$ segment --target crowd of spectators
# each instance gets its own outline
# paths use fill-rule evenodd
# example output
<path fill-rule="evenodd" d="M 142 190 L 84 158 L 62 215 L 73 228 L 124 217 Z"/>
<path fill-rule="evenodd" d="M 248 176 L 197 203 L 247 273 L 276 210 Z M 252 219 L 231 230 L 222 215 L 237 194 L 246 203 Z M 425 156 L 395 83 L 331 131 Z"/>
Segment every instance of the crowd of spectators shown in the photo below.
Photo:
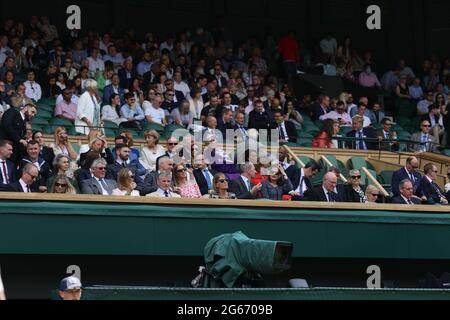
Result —
<path fill-rule="evenodd" d="M 218 149 L 214 149 L 214 143 L 226 135 L 227 130 L 235 130 L 242 142 L 247 142 L 261 130 L 277 130 L 281 144 L 295 144 L 301 137 L 298 130 L 307 118 L 322 124 L 322 129 L 313 140 L 312 145 L 321 148 L 345 148 L 359 150 L 398 150 L 397 134 L 392 129 L 392 118 L 386 117 L 381 103 L 364 96 L 354 98 L 352 93 L 344 92 L 337 98 L 323 93 L 313 100 L 307 95 L 299 101 L 293 92 L 292 83 L 299 67 L 306 67 L 301 58 L 301 47 L 292 31 L 278 42 L 272 41 L 263 46 L 254 37 L 238 45 L 231 42 L 221 32 L 210 32 L 200 28 L 159 38 L 149 32 L 141 42 L 131 31 L 118 36 L 111 33 L 100 34 L 92 32 L 61 40 L 58 30 L 46 17 L 32 17 L 27 25 L 8 19 L 0 28 L 0 113 L 2 124 L 0 130 L 1 182 L 0 187 L 4 191 L 163 197 L 249 199 L 373 202 L 378 193 L 374 187 L 363 188 L 358 182 L 359 172 L 352 172 L 349 185 L 340 191 L 337 181 L 339 175 L 332 172 L 325 174 L 322 188 L 316 191 L 308 181 L 319 168 L 312 162 L 304 169 L 275 162 L 268 166 L 251 161 L 252 155 L 247 153 L 246 162 L 239 167 Z M 360 57 L 348 37 L 341 46 L 329 33 L 320 43 L 324 75 L 339 75 L 364 87 L 377 87 L 397 95 L 398 110 L 406 109 L 422 119 L 420 131 L 411 138 L 410 151 L 422 152 L 435 151 L 439 145 L 445 145 L 450 127 L 449 82 L 450 60 L 440 63 L 436 57 L 430 58 L 417 73 L 402 60 L 378 81 L 376 64 L 369 51 Z M 149 125 L 167 127 L 174 124 L 183 128 L 203 131 L 204 143 L 212 145 L 216 155 L 222 155 L 223 163 L 217 164 L 201 157 L 174 164 L 174 157 L 178 140 L 169 138 L 165 149 L 159 142 L 161 137 L 157 130 L 149 129 Z M 54 117 L 65 119 L 74 125 L 78 134 L 88 136 L 89 143 L 78 152 L 74 150 L 65 127 L 55 127 L 54 143 L 47 147 L 44 143 L 42 132 L 29 132 L 42 99 L 55 99 Z M 146 147 L 142 150 L 134 149 L 132 132 L 116 137 L 114 149 L 109 148 L 103 129 L 112 123 L 124 129 L 145 131 Z M 437 189 L 430 167 L 430 174 L 416 182 L 426 181 L 413 191 L 422 201 L 446 204 L 445 192 Z M 396 182 L 401 190 L 408 187 L 404 180 Z M 279 61 L 283 68 L 277 70 L 273 61 Z M 337 138 L 346 136 L 343 143 Z"/>

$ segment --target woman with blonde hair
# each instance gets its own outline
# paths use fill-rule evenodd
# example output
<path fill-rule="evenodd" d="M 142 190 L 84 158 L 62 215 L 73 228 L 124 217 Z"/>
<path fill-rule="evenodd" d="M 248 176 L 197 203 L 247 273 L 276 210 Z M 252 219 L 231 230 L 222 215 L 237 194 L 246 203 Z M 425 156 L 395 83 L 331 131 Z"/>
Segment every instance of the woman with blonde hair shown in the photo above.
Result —
<path fill-rule="evenodd" d="M 61 154 L 68 156 L 71 160 L 75 160 L 79 157 L 78 156 L 77 152 L 74 150 L 70 141 L 65 127 L 58 127 L 55 129 L 54 136 L 54 143 L 50 145 L 50 148 L 52 148 L 54 152 L 55 156 L 57 156 Z"/>
<path fill-rule="evenodd" d="M 114 189 L 112 193 L 113 196 L 127 196 L 138 197 L 140 196 L 139 192 L 135 190 L 137 186 L 134 180 L 135 178 L 134 174 L 130 169 L 126 168 L 122 169 L 118 172 L 117 186 L 117 189 Z"/>
<path fill-rule="evenodd" d="M 204 198 L 215 199 L 237 199 L 237 196 L 233 193 L 228 192 L 229 184 L 229 180 L 225 175 L 224 173 L 218 173 L 214 176 L 213 183 L 213 190 L 208 194 L 202 197 Z"/>
<path fill-rule="evenodd" d="M 79 192 L 78 182 L 74 178 L 74 174 L 71 168 L 71 161 L 68 156 L 63 154 L 56 155 L 53 165 L 54 171 L 55 174 L 49 178 L 47 182 L 48 192 L 53 194 L 54 188 L 53 190 L 55 180 L 62 175 L 68 178 L 68 180 L 77 193 Z"/>
<path fill-rule="evenodd" d="M 60 175 L 57 175 L 50 187 L 49 192 L 49 193 L 60 194 L 65 194 L 74 195 L 78 193 L 67 176 L 63 174 L 58 174 Z"/>
<path fill-rule="evenodd" d="M 108 144 L 106 138 L 100 131 L 96 130 L 90 130 L 88 137 L 89 145 L 82 145 L 80 149 L 80 155 L 79 160 L 80 166 L 83 166 L 86 158 L 87 153 L 91 151 L 99 152 L 103 158 L 107 161 L 108 165 L 114 164 L 115 160 L 111 151 L 108 147 Z"/>
<path fill-rule="evenodd" d="M 144 137 L 147 143 L 147 146 L 143 148 L 141 154 L 140 161 L 146 170 L 152 172 L 156 170 L 156 165 L 157 159 L 165 154 L 165 149 L 159 143 L 160 136 L 156 130 L 149 130 L 145 132 Z"/>
<path fill-rule="evenodd" d="M 367 197 L 367 202 L 365 203 L 377 203 L 377 201 L 379 198 L 380 194 L 380 190 L 376 187 L 372 185 L 368 185 L 365 192 L 366 199 Z"/>

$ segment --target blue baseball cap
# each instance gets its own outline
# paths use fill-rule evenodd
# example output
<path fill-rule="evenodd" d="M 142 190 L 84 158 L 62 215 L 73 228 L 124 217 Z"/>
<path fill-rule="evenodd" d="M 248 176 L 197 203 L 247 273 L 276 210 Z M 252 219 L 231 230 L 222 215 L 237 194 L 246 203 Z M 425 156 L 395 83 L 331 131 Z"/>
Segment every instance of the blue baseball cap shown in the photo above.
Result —
<path fill-rule="evenodd" d="M 60 291 L 65 291 L 81 289 L 82 287 L 82 285 L 80 281 L 77 277 L 71 276 L 61 280 L 59 288 Z"/>

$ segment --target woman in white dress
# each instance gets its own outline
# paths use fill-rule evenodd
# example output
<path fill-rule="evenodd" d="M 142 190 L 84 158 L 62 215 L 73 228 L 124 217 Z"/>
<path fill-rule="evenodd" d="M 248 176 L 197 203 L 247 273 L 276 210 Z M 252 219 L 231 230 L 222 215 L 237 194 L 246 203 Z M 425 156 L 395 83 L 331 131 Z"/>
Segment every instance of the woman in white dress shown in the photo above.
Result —
<path fill-rule="evenodd" d="M 144 167 L 147 171 L 151 172 L 156 170 L 156 165 L 157 159 L 165 154 L 165 150 L 162 146 L 158 144 L 159 142 L 160 136 L 156 130 L 150 130 L 145 132 L 144 136 L 147 143 L 147 146 L 143 148 L 141 154 L 140 161 Z"/>

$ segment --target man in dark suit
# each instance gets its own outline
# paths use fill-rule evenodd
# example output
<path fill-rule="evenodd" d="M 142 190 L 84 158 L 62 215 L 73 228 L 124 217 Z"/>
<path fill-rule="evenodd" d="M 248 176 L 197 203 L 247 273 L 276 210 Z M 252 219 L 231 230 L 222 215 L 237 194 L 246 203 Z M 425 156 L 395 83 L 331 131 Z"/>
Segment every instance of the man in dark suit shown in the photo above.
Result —
<path fill-rule="evenodd" d="M 421 204 L 421 200 L 415 197 L 414 196 L 414 188 L 412 182 L 408 179 L 406 179 L 401 181 L 399 186 L 400 194 L 397 196 L 393 198 L 392 203 L 395 204 L 420 205 Z"/>
<path fill-rule="evenodd" d="M 275 122 L 278 129 L 280 141 L 280 143 L 296 143 L 298 135 L 297 136 L 297 131 L 294 124 L 293 123 L 289 121 L 285 121 L 285 117 L 283 112 L 278 110 L 273 113 Z"/>
<path fill-rule="evenodd" d="M 112 195 L 113 190 L 117 187 L 116 181 L 112 180 L 105 179 L 106 173 L 107 162 L 102 158 L 96 160 L 92 163 L 91 170 L 93 177 L 87 180 L 83 180 L 81 183 L 81 190 L 82 194 L 91 195 Z"/>
<path fill-rule="evenodd" d="M 324 177 L 322 186 L 314 189 L 310 189 L 305 192 L 305 199 L 309 201 L 322 202 L 332 202 L 330 203 L 339 202 L 344 202 L 342 195 L 335 193 L 335 191 L 337 184 L 337 177 L 335 173 L 329 171 Z"/>
<path fill-rule="evenodd" d="M 159 168 L 158 170 L 147 175 L 144 182 L 140 183 L 136 189 L 139 191 L 141 196 L 145 196 L 152 193 L 156 192 L 158 189 L 158 181 L 159 175 L 163 172 L 167 172 L 171 173 L 173 170 L 174 163 L 173 159 L 167 157 L 163 157 L 159 159 Z"/>
<path fill-rule="evenodd" d="M 119 171 L 125 168 L 129 169 L 133 172 L 134 176 L 134 181 L 138 184 L 143 182 L 142 178 L 138 174 L 139 170 L 142 169 L 142 165 L 140 164 L 139 160 L 130 160 L 129 158 L 131 150 L 126 144 L 120 144 L 115 147 L 116 155 L 116 160 L 114 164 L 108 165 L 107 169 L 106 178 L 115 181 L 117 181 Z"/>
<path fill-rule="evenodd" d="M 227 130 L 233 130 L 234 132 L 234 127 L 232 124 L 233 115 L 233 111 L 228 109 L 223 109 L 222 114 L 222 115 L 217 118 L 217 128 L 222 134 L 224 140 L 222 141 L 227 141 L 225 140 L 226 138 Z"/>
<path fill-rule="evenodd" d="M 166 111 L 170 114 L 174 109 L 178 108 L 179 104 L 179 103 L 175 101 L 175 91 L 171 89 L 167 89 L 165 93 L 164 94 L 165 99 L 163 103 L 161 104 L 161 108 Z"/>
<path fill-rule="evenodd" d="M 217 172 L 211 169 L 206 162 L 203 155 L 200 154 L 195 157 L 195 168 L 193 172 L 196 181 L 200 189 L 201 194 L 204 195 L 208 194 L 209 190 L 213 190 L 213 179 Z"/>
<path fill-rule="evenodd" d="M 386 118 L 385 118 L 381 121 L 382 127 L 382 128 L 377 131 L 376 135 L 380 142 L 379 141 L 379 146 L 381 150 L 388 151 L 398 151 L 399 149 L 399 143 L 396 141 L 392 142 L 382 141 L 385 140 L 396 140 L 397 138 L 397 134 L 396 132 L 391 130 L 392 127 L 392 123 L 390 119 Z"/>
<path fill-rule="evenodd" d="M 329 109 L 330 103 L 330 99 L 329 97 L 325 95 L 321 95 L 316 102 L 311 105 L 310 110 L 311 120 L 315 121 L 319 120 L 320 117 L 327 114 L 330 110 Z"/>
<path fill-rule="evenodd" d="M 256 186 L 251 183 L 251 179 L 255 178 L 256 172 L 255 166 L 251 163 L 246 163 L 240 166 L 240 170 L 241 176 L 237 179 L 230 182 L 230 192 L 234 193 L 238 199 L 256 199 L 259 191 L 261 190 L 262 186 L 261 184 L 256 185 Z"/>
<path fill-rule="evenodd" d="M 35 187 L 35 182 L 39 176 L 39 172 L 36 166 L 32 164 L 26 164 L 22 170 L 21 178 L 17 181 L 9 184 L 4 185 L 0 185 L 0 192 L 15 192 L 32 193 L 30 192 L 36 193 L 40 191 Z"/>
<path fill-rule="evenodd" d="M 26 130 L 26 122 L 31 121 L 36 114 L 37 110 L 36 106 L 32 104 L 28 104 L 20 111 L 15 108 L 11 108 L 4 113 L 1 120 L 0 131 L 0 140 L 10 140 L 13 144 L 13 153 L 10 160 L 17 164 L 25 152 L 25 149 L 27 145 L 27 141 L 25 140 Z"/>
<path fill-rule="evenodd" d="M 296 165 L 292 165 L 287 168 L 286 171 L 287 176 L 289 177 L 293 185 L 293 191 L 291 194 L 294 198 L 291 200 L 298 201 L 303 200 L 305 195 L 306 191 L 313 189 L 313 186 L 310 179 L 312 178 L 320 172 L 320 165 L 315 161 L 310 161 L 305 167 L 300 169 Z"/>
<path fill-rule="evenodd" d="M 260 130 L 264 129 L 269 130 L 274 127 L 273 126 L 274 121 L 269 117 L 268 113 L 264 110 L 263 103 L 261 100 L 256 100 L 254 104 L 254 110 L 250 112 L 249 117 L 249 123 L 248 125 L 249 129 L 255 129 Z"/>
<path fill-rule="evenodd" d="M 373 129 L 369 128 L 363 128 L 364 118 L 360 116 L 356 116 L 352 118 L 353 126 L 353 130 L 347 134 L 347 138 L 354 138 L 357 140 L 349 141 L 347 143 L 347 147 L 351 149 L 358 150 L 377 150 L 377 144 L 375 141 L 376 137 Z M 371 139 L 373 140 L 366 140 Z"/>
<path fill-rule="evenodd" d="M 241 112 L 237 112 L 236 116 L 235 117 L 235 123 L 234 130 L 237 132 L 238 136 L 238 141 L 241 142 L 247 142 L 249 138 L 248 128 L 246 127 L 245 126 L 245 114 Z"/>
<path fill-rule="evenodd" d="M 181 91 L 175 90 L 174 81 L 170 79 L 169 79 L 165 81 L 166 92 L 169 91 L 173 91 L 174 95 L 173 98 L 173 102 L 177 105 L 181 104 L 182 101 L 186 99 L 184 94 Z"/>
<path fill-rule="evenodd" d="M 23 170 L 24 167 L 28 164 L 34 164 L 38 169 L 39 173 L 39 177 L 33 185 L 33 187 L 37 188 L 41 192 L 47 192 L 47 181 L 50 176 L 52 176 L 52 171 L 49 164 L 42 158 L 39 157 L 40 151 L 40 147 L 37 141 L 32 140 L 29 141 L 26 149 L 27 155 L 23 157 L 19 164 L 19 170 Z"/>
<path fill-rule="evenodd" d="M 401 181 L 408 179 L 413 182 L 413 185 L 415 192 L 422 177 L 419 173 L 415 171 L 419 169 L 419 160 L 415 157 L 409 157 L 406 161 L 406 166 L 399 170 L 394 172 L 392 178 L 391 186 L 394 197 L 400 196 L 400 191 L 399 186 Z"/>
<path fill-rule="evenodd" d="M 441 139 L 445 133 L 444 121 L 440 122 L 440 118 L 439 114 L 440 110 L 435 104 L 433 104 L 428 107 L 429 111 L 429 113 L 423 116 L 422 115 L 421 121 L 428 121 L 430 124 L 430 134 L 435 138 L 437 138 L 437 141 L 441 141 Z"/>
<path fill-rule="evenodd" d="M 55 157 L 54 150 L 51 148 L 44 145 L 44 137 L 42 132 L 40 131 L 35 131 L 32 136 L 32 140 L 33 140 L 37 141 L 40 147 L 40 150 L 39 157 L 44 159 L 50 166 L 51 170 L 53 170 L 53 164 Z"/>
<path fill-rule="evenodd" d="M 118 73 L 120 80 L 120 86 L 123 88 L 130 89 L 131 87 L 132 81 L 137 77 L 137 73 L 135 69 L 131 60 L 127 59 L 124 63 L 124 67 L 119 70 Z"/>
<path fill-rule="evenodd" d="M 114 74 L 111 79 L 111 85 L 109 85 L 104 88 L 103 95 L 103 104 L 106 105 L 110 105 L 111 103 L 110 99 L 113 94 L 117 94 L 120 96 L 121 104 L 125 104 L 125 93 L 124 88 L 120 86 L 120 79 L 118 74 Z"/>
<path fill-rule="evenodd" d="M 430 163 L 425 165 L 424 169 L 425 175 L 419 183 L 419 185 L 415 193 L 417 196 L 422 198 L 428 204 L 437 204 L 448 205 L 448 201 L 447 197 L 444 193 L 436 183 L 438 171 L 437 167 L 434 164 Z"/>
<path fill-rule="evenodd" d="M 13 183 L 17 181 L 16 166 L 8 159 L 12 156 L 13 150 L 12 143 L 8 141 L 2 140 L 0 142 L 0 185 L 5 185 Z"/>

